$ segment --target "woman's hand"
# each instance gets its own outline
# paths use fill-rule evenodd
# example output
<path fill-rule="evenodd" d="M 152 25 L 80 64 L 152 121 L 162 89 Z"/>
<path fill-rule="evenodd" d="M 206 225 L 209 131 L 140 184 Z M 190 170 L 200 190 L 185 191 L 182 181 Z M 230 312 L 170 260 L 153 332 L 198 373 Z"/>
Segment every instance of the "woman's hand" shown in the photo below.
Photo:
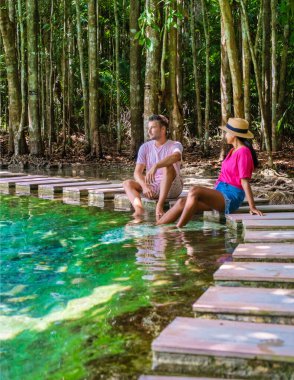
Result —
<path fill-rule="evenodd" d="M 264 212 L 262 212 L 255 207 L 250 207 L 250 209 L 249 213 L 252 215 L 257 214 L 255 215 L 261 216 L 265 215 L 262 213 Z"/>

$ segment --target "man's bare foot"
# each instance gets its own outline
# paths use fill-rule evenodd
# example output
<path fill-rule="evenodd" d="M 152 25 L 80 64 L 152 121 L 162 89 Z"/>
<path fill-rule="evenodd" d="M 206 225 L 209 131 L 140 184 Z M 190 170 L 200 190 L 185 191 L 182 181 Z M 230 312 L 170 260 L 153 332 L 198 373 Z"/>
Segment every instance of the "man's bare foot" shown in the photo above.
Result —
<path fill-rule="evenodd" d="M 126 224 L 128 226 L 134 225 L 138 224 L 143 223 L 144 219 L 142 216 L 143 215 L 134 217 L 134 219 Z"/>
<path fill-rule="evenodd" d="M 137 208 L 136 206 L 135 211 L 132 215 L 134 218 L 139 217 L 143 215 L 145 211 L 144 208 L 138 207 Z"/>

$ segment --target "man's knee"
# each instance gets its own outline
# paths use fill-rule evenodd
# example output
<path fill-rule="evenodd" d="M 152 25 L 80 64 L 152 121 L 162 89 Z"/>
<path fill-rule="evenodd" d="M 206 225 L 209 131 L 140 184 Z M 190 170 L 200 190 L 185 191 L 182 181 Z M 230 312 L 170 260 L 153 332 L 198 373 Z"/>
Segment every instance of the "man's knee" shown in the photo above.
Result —
<path fill-rule="evenodd" d="M 169 165 L 169 166 L 163 168 L 163 171 L 164 175 L 175 178 L 177 173 L 176 172 L 176 171 L 173 165 Z"/>
<path fill-rule="evenodd" d="M 123 182 L 122 184 L 124 189 L 131 188 L 134 186 L 134 181 L 129 179 L 124 181 Z"/>

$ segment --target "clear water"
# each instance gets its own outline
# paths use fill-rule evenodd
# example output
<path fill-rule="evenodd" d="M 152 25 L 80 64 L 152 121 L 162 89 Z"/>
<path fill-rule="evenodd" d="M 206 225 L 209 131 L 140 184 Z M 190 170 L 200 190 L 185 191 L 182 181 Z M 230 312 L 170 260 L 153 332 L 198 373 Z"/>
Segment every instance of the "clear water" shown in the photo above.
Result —
<path fill-rule="evenodd" d="M 80 379 L 137 379 L 139 374 L 151 372 L 151 342 L 176 315 L 192 316 L 192 304 L 212 282 L 212 275 L 222 261 L 229 259 L 231 250 L 230 239 L 223 225 L 198 221 L 193 222 L 181 231 L 165 227 L 156 227 L 149 223 L 138 225 L 128 225 L 130 214 L 65 204 L 24 197 L 1 196 L 0 214 L 1 218 L 1 376 L 1 380 Z"/>

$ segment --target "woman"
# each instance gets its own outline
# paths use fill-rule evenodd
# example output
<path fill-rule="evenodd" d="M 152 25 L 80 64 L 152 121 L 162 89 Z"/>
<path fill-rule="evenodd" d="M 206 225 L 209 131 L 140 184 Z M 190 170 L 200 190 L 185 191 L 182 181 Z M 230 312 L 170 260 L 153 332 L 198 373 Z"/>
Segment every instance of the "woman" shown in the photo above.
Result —
<path fill-rule="evenodd" d="M 220 128 L 226 132 L 226 142 L 234 147 L 229 152 L 222 164 L 221 171 L 214 189 L 196 186 L 192 187 L 189 192 L 187 198 L 182 198 L 159 220 L 157 224 L 164 224 L 173 222 L 180 218 L 177 224 L 179 228 L 185 226 L 195 213 L 199 213 L 205 211 L 216 210 L 227 214 L 237 210 L 242 203 L 246 195 L 249 205 L 251 214 L 263 215 L 261 211 L 256 208 L 251 188 L 249 183 L 253 170 L 257 167 L 258 163 L 256 154 L 251 144 L 247 139 L 252 139 L 253 135 L 248 129 L 248 122 L 240 118 L 230 118 L 226 126 Z"/>

